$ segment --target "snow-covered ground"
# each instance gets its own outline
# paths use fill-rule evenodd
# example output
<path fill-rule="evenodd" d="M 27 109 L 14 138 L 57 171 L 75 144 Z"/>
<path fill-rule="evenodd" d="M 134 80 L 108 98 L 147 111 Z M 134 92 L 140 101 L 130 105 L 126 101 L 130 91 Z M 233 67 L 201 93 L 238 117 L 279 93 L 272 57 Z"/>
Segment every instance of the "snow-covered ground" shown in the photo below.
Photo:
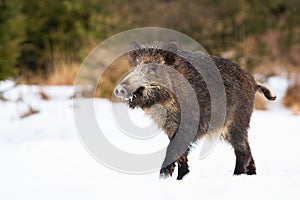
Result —
<path fill-rule="evenodd" d="M 255 111 L 252 118 L 249 134 L 253 155 L 255 159 L 258 176 L 232 176 L 235 162 L 233 150 L 229 145 L 220 142 L 207 158 L 199 161 L 199 149 L 195 149 L 190 156 L 190 173 L 181 181 L 176 181 L 174 177 L 164 180 L 160 180 L 157 172 L 151 174 L 137 175 L 126 174 L 114 171 L 100 164 L 87 152 L 78 139 L 74 122 L 72 102 L 71 98 L 73 91 L 73 87 L 42 87 L 21 85 L 7 91 L 3 95 L 9 101 L 0 101 L 0 200 L 18 200 L 22 199 L 35 200 L 48 200 L 82 199 L 86 200 L 103 199 L 147 199 L 151 200 L 166 199 L 287 199 L 300 199 L 300 115 L 296 116 L 282 106 L 280 102 L 288 82 L 284 78 L 275 77 L 270 79 L 268 84 L 279 99 L 269 104 L 269 109 L 265 111 Z M 95 107 L 99 108 L 98 121 L 105 120 L 106 126 L 113 130 L 118 129 L 112 120 L 109 124 L 109 121 L 105 116 L 109 114 L 110 101 L 97 98 Z M 40 112 L 22 119 L 19 117 L 26 112 L 29 106 Z M 148 118 L 143 118 L 141 113 L 131 110 L 133 119 L 144 121 L 146 125 Z M 127 139 L 116 141 L 120 148 L 134 145 L 133 143 L 127 144 Z M 51 100 L 42 100 L 39 94 L 41 90 L 49 96 Z M 11 87 L 8 82 L 0 84 L 0 91 Z M 145 144 L 137 146 L 143 151 L 152 145 Z M 166 137 L 161 134 L 162 145 L 166 144 Z M 157 145 L 157 141 L 153 142 Z"/>

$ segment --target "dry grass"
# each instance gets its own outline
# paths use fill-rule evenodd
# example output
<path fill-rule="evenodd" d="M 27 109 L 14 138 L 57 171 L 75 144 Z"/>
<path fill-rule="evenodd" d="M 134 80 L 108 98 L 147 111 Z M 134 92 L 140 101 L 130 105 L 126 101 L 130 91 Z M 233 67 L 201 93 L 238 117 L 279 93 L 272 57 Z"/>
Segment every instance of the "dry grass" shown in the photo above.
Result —
<path fill-rule="evenodd" d="M 236 60 L 241 67 L 248 68 L 248 69 L 252 67 L 249 65 L 254 65 L 249 61 L 254 57 L 250 55 L 255 55 L 255 51 L 257 50 L 257 43 L 254 37 L 247 37 L 237 43 L 237 49 L 232 51 L 235 51 L 235 54 L 231 57 L 228 59 L 235 60 Z"/>
<path fill-rule="evenodd" d="M 259 74 L 265 76 L 267 79 L 267 77 L 276 76 L 282 76 L 286 77 L 291 80 L 292 79 L 296 76 L 299 76 L 300 74 L 300 65 L 295 65 L 281 61 L 274 59 L 276 60 L 264 60 L 258 65 L 256 67 L 254 71 L 254 74 Z"/>
<path fill-rule="evenodd" d="M 282 33 L 277 32 L 273 30 L 268 32 L 262 37 L 262 41 L 266 44 L 266 49 L 265 49 L 268 53 L 268 57 L 262 55 L 261 61 L 255 66 L 254 70 L 254 74 L 259 74 L 264 76 L 267 78 L 273 76 L 281 76 L 285 77 L 290 80 L 294 80 L 290 84 L 283 99 L 282 104 L 291 110 L 294 114 L 298 114 L 300 111 L 300 60 L 298 59 L 300 54 L 300 44 L 295 44 L 293 45 L 285 51 L 280 50 L 281 48 L 279 44 L 279 38 L 282 38 Z M 256 104 L 265 104 L 260 102 L 259 102 Z M 255 101 L 260 101 L 259 99 Z"/>
<path fill-rule="evenodd" d="M 31 115 L 39 113 L 39 111 L 35 109 L 30 106 L 29 106 L 27 111 L 20 115 L 20 118 L 25 118 L 31 116 Z"/>
<path fill-rule="evenodd" d="M 266 110 L 267 108 L 267 102 L 264 96 L 262 96 L 264 95 L 260 93 L 256 93 L 255 96 L 255 106 L 254 106 L 256 110 Z"/>
<path fill-rule="evenodd" d="M 94 96 L 94 89 L 91 87 L 85 86 L 87 87 L 82 86 L 84 87 L 81 87 L 81 89 L 75 92 L 71 98 L 93 98 Z"/>
<path fill-rule="evenodd" d="M 79 63 L 75 63 L 67 64 L 64 63 L 54 68 L 54 70 L 48 77 L 45 81 L 45 85 L 73 85 L 76 77 L 76 75 L 79 69 L 80 65 Z"/>
<path fill-rule="evenodd" d="M 264 51 L 268 52 L 268 56 L 264 55 L 261 56 L 261 60 L 260 61 L 254 68 L 254 73 L 257 74 L 263 75 L 267 77 L 275 76 L 278 75 L 282 75 L 282 74 L 287 63 L 283 60 L 283 56 L 280 55 L 279 49 L 278 42 L 280 35 L 278 31 L 270 30 L 262 36 L 261 40 L 265 45 L 265 49 Z"/>
<path fill-rule="evenodd" d="M 288 88 L 282 101 L 283 105 L 290 109 L 292 112 L 292 113 L 296 115 L 299 114 L 300 110 L 300 83 L 299 79 L 290 84 Z"/>
<path fill-rule="evenodd" d="M 59 64 L 55 65 L 53 71 L 49 72 L 47 76 L 44 74 L 40 72 L 33 72 L 27 71 L 22 73 L 18 79 L 16 81 L 17 84 L 27 84 L 48 85 L 73 85 L 76 77 L 76 75 L 80 67 L 80 63 L 68 63 L 70 64 L 64 63 Z"/>
<path fill-rule="evenodd" d="M 124 74 L 130 70 L 130 67 L 127 56 L 122 56 L 117 59 L 106 68 L 99 80 L 98 85 L 96 91 L 96 95 L 97 97 L 106 98 L 110 99 L 114 101 L 118 101 L 118 99 L 114 98 L 112 94 L 113 94 L 113 90 L 115 86 L 120 79 Z"/>
<path fill-rule="evenodd" d="M 300 44 L 294 44 L 289 48 L 283 51 L 279 41 L 283 36 L 279 31 L 271 30 L 262 37 L 262 41 L 264 42 L 265 46 L 265 50 L 268 56 L 262 56 L 260 61 L 254 68 L 254 73 L 263 75 L 267 77 L 278 75 L 283 75 L 290 78 L 295 74 L 300 74 L 300 60 L 298 59 L 300 54 Z"/>
<path fill-rule="evenodd" d="M 7 101 L 7 99 L 3 96 L 3 92 L 0 91 L 0 101 Z"/>
<path fill-rule="evenodd" d="M 41 91 L 40 89 L 39 94 L 41 98 L 41 99 L 45 100 L 49 100 L 50 99 L 49 95 L 47 95 L 42 89 Z"/>

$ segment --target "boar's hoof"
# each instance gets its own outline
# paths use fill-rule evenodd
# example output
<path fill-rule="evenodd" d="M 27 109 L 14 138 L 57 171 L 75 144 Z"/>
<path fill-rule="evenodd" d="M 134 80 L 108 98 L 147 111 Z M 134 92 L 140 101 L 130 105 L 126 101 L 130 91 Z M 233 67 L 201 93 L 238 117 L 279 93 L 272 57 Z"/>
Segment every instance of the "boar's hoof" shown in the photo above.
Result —
<path fill-rule="evenodd" d="M 160 178 L 164 179 L 170 177 L 172 177 L 172 174 L 174 170 L 175 166 L 175 164 L 173 163 L 165 167 L 161 168 L 160 173 Z"/>

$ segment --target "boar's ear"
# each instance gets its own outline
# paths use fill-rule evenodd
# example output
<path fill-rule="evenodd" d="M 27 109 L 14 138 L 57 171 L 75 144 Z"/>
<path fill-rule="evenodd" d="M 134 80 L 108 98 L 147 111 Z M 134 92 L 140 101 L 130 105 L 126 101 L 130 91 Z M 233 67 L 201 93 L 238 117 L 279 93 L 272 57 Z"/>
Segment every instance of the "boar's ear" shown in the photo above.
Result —
<path fill-rule="evenodd" d="M 175 62 L 175 58 L 177 53 L 177 51 L 179 48 L 179 46 L 177 42 L 175 41 L 169 41 L 165 43 L 164 43 L 161 49 L 164 50 L 163 57 L 164 60 L 166 64 L 171 65 Z"/>
<path fill-rule="evenodd" d="M 132 50 L 131 50 L 128 52 L 130 64 L 133 66 L 137 65 L 138 64 L 137 60 L 138 56 L 138 50 L 141 49 L 142 49 L 142 45 L 138 42 L 134 42 L 136 41 L 132 42 L 131 42 L 128 44 L 129 46 Z"/>

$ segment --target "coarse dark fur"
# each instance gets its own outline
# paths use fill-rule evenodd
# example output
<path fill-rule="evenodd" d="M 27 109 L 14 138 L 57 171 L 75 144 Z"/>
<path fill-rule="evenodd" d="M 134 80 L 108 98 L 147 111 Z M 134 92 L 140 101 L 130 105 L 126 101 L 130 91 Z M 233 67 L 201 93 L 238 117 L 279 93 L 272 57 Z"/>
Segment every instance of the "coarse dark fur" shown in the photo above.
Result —
<path fill-rule="evenodd" d="M 189 171 L 188 162 L 187 158 L 190 148 L 185 145 L 186 141 L 190 144 L 201 138 L 212 134 L 220 130 L 219 136 L 233 146 L 236 157 L 236 163 L 234 171 L 235 175 L 244 174 L 252 175 L 256 173 L 256 169 L 249 145 L 247 131 L 249 127 L 250 119 L 253 110 L 255 93 L 258 91 L 263 93 L 267 99 L 272 100 L 276 99 L 266 87 L 256 82 L 251 74 L 241 68 L 236 64 L 226 59 L 219 57 L 211 56 L 198 52 L 192 52 L 179 49 L 177 44 L 173 42 L 155 42 L 155 43 L 141 46 L 139 43 L 132 43 L 134 49 L 129 52 L 129 58 L 133 69 L 123 78 L 115 89 L 115 96 L 128 100 L 128 103 L 131 108 L 139 107 L 152 117 L 159 127 L 165 131 L 170 140 L 165 159 L 160 172 L 161 176 L 172 176 L 175 166 L 176 161 L 178 165 L 178 175 L 177 179 L 182 179 Z M 198 72 L 196 68 L 206 68 L 211 66 L 212 64 L 216 66 L 221 76 L 222 82 L 224 86 L 226 96 L 224 99 L 220 99 L 220 103 L 226 105 L 226 115 L 224 123 L 217 126 L 210 130 L 209 125 L 212 114 L 212 106 L 210 92 L 208 87 L 201 73 Z M 184 81 L 187 81 L 195 93 L 197 98 L 198 105 L 192 104 L 190 92 Z M 192 121 L 197 122 L 198 127 L 197 132 L 192 140 L 187 139 L 191 134 Z M 182 110 L 185 110 L 185 116 L 191 119 L 181 124 Z M 177 134 L 179 139 L 175 146 L 170 144 Z M 198 121 L 193 120 L 200 112 L 200 118 Z M 174 71 L 180 74 L 183 78 L 179 78 Z M 215 81 L 214 77 L 210 77 L 209 81 Z M 194 60 L 193 64 L 187 60 Z M 185 128 L 179 130 L 180 125 Z M 183 133 L 177 133 L 183 129 Z M 179 156 L 177 152 L 183 152 Z"/>

